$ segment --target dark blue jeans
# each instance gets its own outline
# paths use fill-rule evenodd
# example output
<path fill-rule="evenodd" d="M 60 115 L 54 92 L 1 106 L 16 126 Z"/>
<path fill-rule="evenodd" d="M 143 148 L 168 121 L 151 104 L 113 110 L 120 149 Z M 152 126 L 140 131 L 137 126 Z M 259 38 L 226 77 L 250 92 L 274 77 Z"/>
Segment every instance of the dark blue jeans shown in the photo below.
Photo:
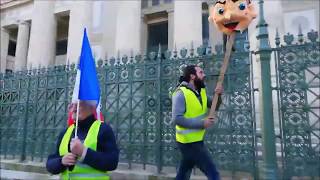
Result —
<path fill-rule="evenodd" d="M 218 180 L 220 179 L 219 174 L 212 160 L 208 151 L 204 145 L 203 141 L 199 141 L 201 142 L 197 142 L 185 144 L 179 143 L 177 142 L 179 148 L 182 155 L 182 158 L 180 162 L 176 178 L 176 180 L 189 180 L 190 178 L 191 172 L 194 166 L 196 166 L 206 175 L 209 180 Z"/>

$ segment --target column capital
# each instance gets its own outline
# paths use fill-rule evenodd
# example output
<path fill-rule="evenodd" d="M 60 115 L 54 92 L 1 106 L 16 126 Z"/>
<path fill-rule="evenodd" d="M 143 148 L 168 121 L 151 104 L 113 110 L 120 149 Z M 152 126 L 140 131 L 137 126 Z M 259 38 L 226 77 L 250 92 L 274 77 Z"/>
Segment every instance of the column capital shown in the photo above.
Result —
<path fill-rule="evenodd" d="M 21 20 L 17 20 L 15 24 L 19 26 L 21 25 L 25 25 L 30 26 L 30 23 L 27 21 Z"/>
<path fill-rule="evenodd" d="M 2 31 L 6 33 L 10 33 L 9 32 L 5 27 L 1 27 L 1 31 Z"/>
<path fill-rule="evenodd" d="M 171 9 L 167 9 L 166 12 L 169 14 L 174 13 L 174 8 L 169 8 Z"/>
<path fill-rule="evenodd" d="M 30 26 L 30 23 L 27 21 L 21 20 L 17 20 L 17 24 L 20 25 L 26 25 Z"/>

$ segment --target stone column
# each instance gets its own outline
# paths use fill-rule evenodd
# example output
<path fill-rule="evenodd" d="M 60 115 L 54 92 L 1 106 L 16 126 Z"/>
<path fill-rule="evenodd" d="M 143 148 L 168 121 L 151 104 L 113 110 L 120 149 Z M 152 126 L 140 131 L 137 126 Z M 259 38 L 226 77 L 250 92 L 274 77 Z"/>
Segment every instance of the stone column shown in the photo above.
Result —
<path fill-rule="evenodd" d="M 172 51 L 174 47 L 174 10 L 172 9 L 173 10 L 169 10 L 167 11 L 168 15 L 168 50 Z"/>
<path fill-rule="evenodd" d="M 270 1 L 266 1 L 264 2 L 265 6 L 264 7 L 265 19 L 268 23 L 268 27 L 269 35 L 270 39 L 269 39 L 271 47 L 275 46 L 275 42 L 276 30 L 277 29 L 280 34 L 285 34 L 284 19 L 283 9 L 282 4 L 282 0 L 274 0 Z M 258 46 L 258 42 L 256 38 L 256 27 L 258 23 L 259 18 L 259 14 L 257 17 L 255 20 L 254 19 L 248 28 L 249 38 L 251 50 L 256 50 L 254 49 Z M 258 1 L 252 1 L 258 14 L 260 11 Z"/>
<path fill-rule="evenodd" d="M 5 28 L 1 28 L 1 36 L 0 34 L 1 40 L 1 51 L 0 68 L 0 72 L 3 73 L 5 72 L 7 61 L 8 50 L 9 40 L 9 33 Z"/>
<path fill-rule="evenodd" d="M 66 61 L 69 60 L 69 62 L 77 62 L 81 52 L 82 42 L 84 30 L 86 27 L 89 40 L 91 43 L 90 35 L 91 37 L 92 21 L 92 2 L 90 1 L 76 1 L 72 3 L 72 8 L 70 12 L 69 28 L 68 37 L 67 57 Z"/>
<path fill-rule="evenodd" d="M 140 32 L 141 26 L 141 2 L 136 0 L 135 1 L 131 0 L 127 0 L 123 1 L 118 1 L 117 17 L 116 28 L 117 26 L 116 32 L 117 30 L 115 42 L 116 43 L 115 48 L 115 52 L 120 51 L 121 56 L 122 55 L 127 54 L 125 55 L 130 55 L 131 50 L 132 50 L 134 54 L 140 52 L 140 36 L 141 30 Z"/>
<path fill-rule="evenodd" d="M 202 1 L 196 0 L 178 0 L 174 1 L 174 34 L 174 44 L 176 44 L 178 49 L 180 49 L 184 47 L 189 49 L 190 47 L 191 42 L 193 42 L 195 48 L 202 44 Z"/>
<path fill-rule="evenodd" d="M 102 14 L 103 18 L 102 23 L 103 35 L 102 48 L 104 52 L 102 53 L 105 55 L 109 58 L 116 55 L 115 50 L 115 41 L 117 32 L 116 29 L 116 24 L 117 20 L 116 17 L 118 17 L 117 11 L 118 1 L 103 1 L 103 9 Z"/>
<path fill-rule="evenodd" d="M 215 26 L 214 24 L 210 23 L 209 24 L 209 42 L 210 40 L 209 44 L 212 46 L 212 50 L 215 51 L 215 46 L 218 45 L 223 45 L 223 33 L 218 30 Z"/>
<path fill-rule="evenodd" d="M 148 32 L 148 28 L 146 17 L 142 16 L 141 19 L 141 53 L 143 54 L 147 52 L 147 46 Z"/>
<path fill-rule="evenodd" d="M 121 1 L 104 1 L 103 3 L 104 9 L 103 14 L 104 18 L 103 23 L 103 47 L 105 50 L 105 54 L 107 54 L 109 58 L 113 56 L 114 57 L 118 55 L 118 51 L 122 55 L 130 55 L 131 49 L 135 55 L 143 49 L 144 45 L 140 38 L 144 30 L 143 25 L 143 21 L 141 13 L 141 1 L 137 0 L 123 0 Z"/>
<path fill-rule="evenodd" d="M 315 3 L 315 7 L 314 5 L 315 9 L 316 16 L 315 14 L 315 16 L 316 22 L 315 20 L 316 24 L 317 29 L 316 29 L 319 33 L 320 28 L 319 30 L 320 25 L 319 20 L 320 22 L 320 13 L 319 15 L 320 9 L 320 2 L 318 1 L 313 2 Z"/>
<path fill-rule="evenodd" d="M 54 64 L 55 60 L 56 39 L 57 27 L 57 23 L 56 18 L 54 14 L 54 5 L 55 1 L 34 1 L 34 6 L 30 39 L 28 57 L 28 68 L 31 63 L 33 67 L 44 66 L 46 67 Z"/>
<path fill-rule="evenodd" d="M 18 32 L 17 41 L 15 57 L 15 71 L 20 70 L 26 69 L 27 61 L 27 57 L 29 42 L 29 40 L 30 26 L 28 22 L 20 22 L 18 28 Z"/>

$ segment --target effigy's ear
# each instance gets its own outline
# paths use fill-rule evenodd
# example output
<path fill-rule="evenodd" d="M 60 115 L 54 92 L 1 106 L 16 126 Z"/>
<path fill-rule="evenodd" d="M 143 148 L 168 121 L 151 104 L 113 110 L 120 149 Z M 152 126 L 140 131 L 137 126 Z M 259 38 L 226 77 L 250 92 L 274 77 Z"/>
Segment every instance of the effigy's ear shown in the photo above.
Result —
<path fill-rule="evenodd" d="M 254 4 L 252 2 L 248 4 L 248 8 L 252 15 L 252 16 L 254 20 L 257 16 L 257 12 L 256 12 Z"/>
<path fill-rule="evenodd" d="M 214 23 L 213 15 L 214 11 L 214 9 L 211 9 L 215 7 L 213 6 L 209 6 L 209 15 L 208 19 L 209 23 Z"/>
<path fill-rule="evenodd" d="M 213 17 L 211 17 L 211 14 L 208 18 L 209 23 L 213 23 L 214 21 L 213 22 Z"/>

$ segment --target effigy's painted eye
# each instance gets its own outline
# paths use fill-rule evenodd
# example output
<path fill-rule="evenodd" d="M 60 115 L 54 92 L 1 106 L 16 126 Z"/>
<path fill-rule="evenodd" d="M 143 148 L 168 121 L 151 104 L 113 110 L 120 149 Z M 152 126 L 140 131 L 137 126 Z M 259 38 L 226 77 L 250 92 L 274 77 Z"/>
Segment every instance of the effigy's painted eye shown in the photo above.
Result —
<path fill-rule="evenodd" d="M 218 11 L 218 12 L 221 16 L 224 12 L 224 9 L 223 8 L 219 8 Z"/>
<path fill-rule="evenodd" d="M 240 3 L 239 8 L 240 10 L 244 10 L 246 8 L 246 4 L 244 3 Z"/>

